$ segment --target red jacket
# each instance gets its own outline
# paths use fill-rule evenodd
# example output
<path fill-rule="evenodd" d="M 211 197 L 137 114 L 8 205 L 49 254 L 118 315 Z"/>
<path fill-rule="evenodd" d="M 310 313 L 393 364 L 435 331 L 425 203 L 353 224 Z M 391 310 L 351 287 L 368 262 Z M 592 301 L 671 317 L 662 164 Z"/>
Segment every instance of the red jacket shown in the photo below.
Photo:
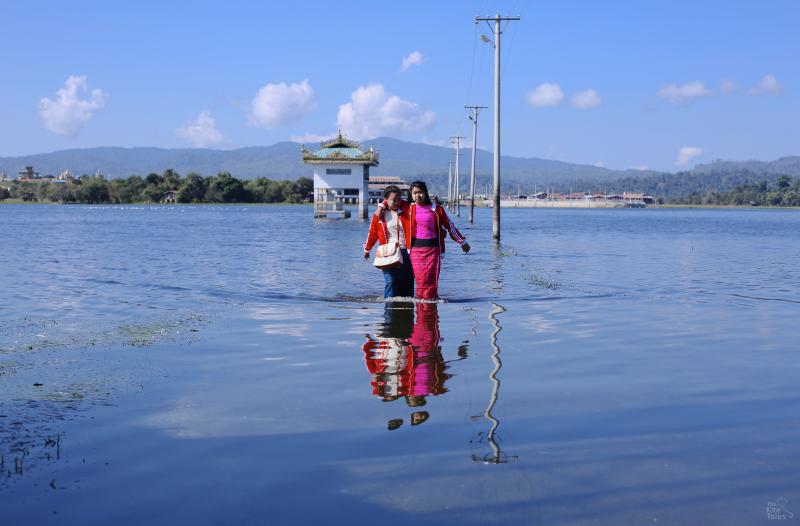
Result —
<path fill-rule="evenodd" d="M 434 203 L 433 202 L 432 206 L 437 218 L 437 227 L 440 249 L 440 253 L 445 253 L 445 240 L 448 233 L 452 240 L 462 246 L 466 241 L 465 237 L 463 236 L 446 214 L 445 207 Z M 410 205 L 411 216 L 410 220 L 411 226 L 411 237 L 413 238 L 416 233 L 416 214 L 417 204 Z M 407 242 L 410 248 L 411 243 L 410 238 Z"/>
<path fill-rule="evenodd" d="M 382 245 L 388 243 L 388 228 L 383 214 L 374 213 L 372 217 L 367 239 L 364 245 L 364 250 L 369 252 L 376 242 Z M 411 229 L 409 216 L 408 203 L 401 201 L 401 206 L 398 211 L 400 222 L 404 231 L 406 242 L 410 249 L 410 235 Z M 405 207 L 402 206 L 404 203 Z"/>
<path fill-rule="evenodd" d="M 433 203 L 432 207 L 436 215 L 438 237 L 441 254 L 445 253 L 445 240 L 448 233 L 453 240 L 460 245 L 464 244 L 466 240 L 447 215 L 444 207 Z M 410 204 L 402 199 L 399 209 L 399 217 L 404 230 L 407 248 L 411 249 L 412 238 L 416 236 L 416 204 Z M 367 240 L 364 245 L 364 250 L 369 251 L 377 240 L 382 244 L 388 243 L 386 223 L 380 209 L 373 215 Z M 388 204 L 384 200 L 383 205 L 388 209 Z"/>
<path fill-rule="evenodd" d="M 433 203 L 432 208 L 436 214 L 438 238 L 441 253 L 445 253 L 445 240 L 448 233 L 452 240 L 461 245 L 467 242 L 465 238 L 456 227 L 446 214 L 445 207 Z M 410 205 L 402 200 L 401 207 L 408 207 L 410 212 L 410 226 L 411 236 L 406 237 L 408 248 L 411 248 L 411 241 L 416 235 L 416 213 L 417 207 L 416 203 Z"/>

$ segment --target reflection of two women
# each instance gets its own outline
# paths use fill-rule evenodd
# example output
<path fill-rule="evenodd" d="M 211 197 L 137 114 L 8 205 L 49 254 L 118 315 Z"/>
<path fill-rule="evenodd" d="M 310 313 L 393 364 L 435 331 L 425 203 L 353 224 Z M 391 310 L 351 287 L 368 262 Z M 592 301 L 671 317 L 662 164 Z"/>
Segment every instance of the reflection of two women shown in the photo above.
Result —
<path fill-rule="evenodd" d="M 381 332 L 375 337 L 367 336 L 368 340 L 363 347 L 367 367 L 371 375 L 372 393 L 388 403 L 403 396 L 408 406 L 413 408 L 426 405 L 428 396 L 435 396 L 446 392 L 445 382 L 449 376 L 445 371 L 446 367 L 439 342 L 440 341 L 437 304 L 431 303 L 391 303 L 386 306 L 384 323 Z M 430 416 L 424 410 L 411 414 L 412 426 L 424 422 Z M 396 420 L 389 423 L 390 429 L 398 428 L 401 422 Z"/>

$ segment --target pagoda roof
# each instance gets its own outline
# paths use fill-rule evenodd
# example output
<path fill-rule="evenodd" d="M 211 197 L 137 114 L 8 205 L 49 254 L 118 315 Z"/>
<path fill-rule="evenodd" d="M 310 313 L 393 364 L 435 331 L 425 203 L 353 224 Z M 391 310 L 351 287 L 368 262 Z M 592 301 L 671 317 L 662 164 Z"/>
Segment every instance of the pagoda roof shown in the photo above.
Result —
<path fill-rule="evenodd" d="M 304 163 L 311 164 L 354 164 L 379 165 L 379 156 L 373 149 L 371 145 L 368 151 L 360 150 L 360 143 L 348 140 L 339 131 L 338 136 L 331 140 L 321 142 L 321 148 L 313 152 L 306 149 L 304 145 L 301 146 L 302 159 Z"/>

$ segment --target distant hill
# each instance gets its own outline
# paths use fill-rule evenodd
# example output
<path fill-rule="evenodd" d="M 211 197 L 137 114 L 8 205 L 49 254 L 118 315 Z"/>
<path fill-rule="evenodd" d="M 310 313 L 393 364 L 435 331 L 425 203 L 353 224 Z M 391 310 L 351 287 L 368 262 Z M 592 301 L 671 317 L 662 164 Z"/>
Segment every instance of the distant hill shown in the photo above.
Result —
<path fill-rule="evenodd" d="M 698 174 L 719 174 L 740 171 L 747 171 L 753 173 L 769 175 L 777 175 L 800 176 L 800 156 L 786 156 L 773 161 L 760 161 L 756 160 L 742 161 L 733 161 L 717 160 L 708 164 L 698 164 L 691 172 Z"/>
<path fill-rule="evenodd" d="M 67 150 L 25 156 L 0 158 L 0 170 L 12 176 L 25 166 L 31 165 L 42 174 L 57 174 L 66 168 L 77 175 L 94 173 L 100 171 L 110 178 L 162 172 L 169 167 L 184 175 L 189 172 L 211 175 L 226 170 L 236 177 L 246 179 L 265 177 L 276 179 L 293 179 L 311 174 L 310 167 L 300 161 L 300 143 L 282 142 L 269 146 L 241 148 L 236 150 L 136 148 L 106 147 Z M 379 138 L 363 143 L 364 148 L 373 145 L 380 154 L 380 166 L 374 173 L 385 175 L 396 175 L 404 179 L 427 178 L 434 186 L 447 184 L 447 162 L 454 159 L 454 150 L 450 148 L 409 142 L 390 138 Z M 589 165 L 583 165 L 536 158 L 522 158 L 503 156 L 503 172 L 505 181 L 511 184 L 535 182 L 545 183 L 568 179 L 612 180 L 636 171 L 616 171 Z M 488 181 L 492 167 L 492 153 L 479 149 L 476 161 L 479 181 Z M 471 150 L 462 149 L 462 177 L 466 178 L 469 170 Z M 307 148 L 314 149 L 318 144 L 306 144 Z"/>
<path fill-rule="evenodd" d="M 689 196 L 694 194 L 701 195 L 711 191 L 718 192 L 727 192 L 738 186 L 753 184 L 765 181 L 773 188 L 779 176 L 800 177 L 800 156 L 791 156 L 772 161 L 716 161 L 712 163 L 699 165 L 692 170 L 675 173 L 658 173 L 635 177 L 624 177 L 603 184 L 603 188 L 611 192 L 634 191 L 669 199 Z M 573 181 L 575 188 L 589 188 L 597 183 L 591 180 Z"/>
<path fill-rule="evenodd" d="M 110 178 L 161 172 L 170 167 L 184 176 L 191 171 L 210 176 L 224 170 L 241 179 L 264 177 L 274 179 L 294 179 L 311 174 L 310 167 L 300 161 L 300 143 L 281 142 L 270 146 L 241 148 L 236 150 L 137 148 L 105 147 L 66 150 L 26 156 L 0 158 L 0 171 L 13 176 L 25 166 L 31 165 L 42 174 L 57 174 L 67 168 L 77 175 L 90 174 L 100 171 Z M 613 170 L 600 167 L 544 159 L 502 156 L 503 191 L 514 192 L 518 187 L 523 192 L 531 192 L 535 186 L 547 186 L 560 191 L 579 190 L 640 191 L 656 196 L 673 197 L 705 192 L 709 190 L 726 191 L 736 186 L 766 180 L 773 183 L 779 175 L 800 176 L 800 156 L 784 157 L 774 161 L 719 161 L 700 165 L 689 171 L 674 173 L 631 170 Z M 418 178 L 426 180 L 434 193 L 444 193 L 447 186 L 447 162 L 454 159 L 453 148 L 409 142 L 385 137 L 363 142 L 362 147 L 373 145 L 380 155 L 380 165 L 373 173 L 381 175 L 395 175 L 409 181 Z M 492 152 L 477 150 L 477 179 L 479 190 L 491 180 Z M 471 150 L 466 148 L 462 150 L 462 186 L 467 189 Z M 319 144 L 306 144 L 307 149 L 315 149 Z"/>

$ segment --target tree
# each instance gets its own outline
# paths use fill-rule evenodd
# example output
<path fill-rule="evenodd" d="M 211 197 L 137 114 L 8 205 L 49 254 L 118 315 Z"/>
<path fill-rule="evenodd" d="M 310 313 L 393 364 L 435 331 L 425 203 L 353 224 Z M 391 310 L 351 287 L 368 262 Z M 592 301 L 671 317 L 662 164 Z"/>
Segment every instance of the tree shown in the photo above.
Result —
<path fill-rule="evenodd" d="M 98 177 L 94 177 L 87 180 L 82 181 L 80 186 L 79 195 L 80 201 L 93 204 L 106 203 L 110 202 L 109 190 L 105 180 Z"/>
<path fill-rule="evenodd" d="M 197 173 L 189 173 L 180 185 L 177 197 L 178 202 L 185 203 L 198 203 L 203 202 L 208 188 L 208 181 Z"/>
<path fill-rule="evenodd" d="M 128 180 L 124 179 L 115 179 L 108 182 L 108 189 L 111 201 L 118 204 L 134 202 L 137 196 L 135 189 L 131 187 Z"/>
<path fill-rule="evenodd" d="M 47 182 L 41 182 L 36 185 L 37 201 L 47 201 L 50 190 L 51 184 L 48 180 Z"/>
<path fill-rule="evenodd" d="M 785 190 L 791 187 L 791 177 L 784 175 L 783 175 L 778 178 L 776 183 L 779 190 Z"/>
<path fill-rule="evenodd" d="M 4 187 L 0 187 L 0 201 L 3 201 L 10 198 L 11 195 L 9 190 L 8 189 Z"/>
<path fill-rule="evenodd" d="M 163 178 L 159 174 L 155 173 L 149 173 L 145 178 L 145 183 L 150 186 L 160 186 L 163 182 Z"/>
<path fill-rule="evenodd" d="M 78 202 L 78 188 L 73 182 L 68 182 L 66 183 L 52 184 L 50 186 L 47 198 L 51 201 L 64 203 L 71 202 Z"/>
<path fill-rule="evenodd" d="M 284 202 L 284 186 L 281 181 L 277 181 L 264 178 L 257 178 L 246 183 L 245 187 L 254 202 L 271 203 Z"/>
<path fill-rule="evenodd" d="M 146 199 L 143 194 L 146 184 L 144 180 L 139 176 L 134 175 L 127 178 L 126 182 L 131 196 L 131 202 L 140 202 Z"/>
<path fill-rule="evenodd" d="M 210 178 L 206 195 L 206 200 L 210 202 L 228 203 L 239 202 L 249 202 L 248 195 L 241 181 L 233 177 L 227 172 L 221 172 L 216 176 Z"/>
<path fill-rule="evenodd" d="M 24 201 L 28 202 L 32 201 L 36 201 L 36 197 L 37 193 L 35 188 L 33 184 L 29 182 L 25 182 L 23 183 L 19 183 L 12 186 L 12 197 L 18 198 Z"/>
<path fill-rule="evenodd" d="M 162 182 L 161 186 L 163 187 L 164 191 L 178 189 L 181 182 L 180 176 L 174 169 L 168 169 L 163 172 L 162 178 Z"/>
<path fill-rule="evenodd" d="M 309 193 L 313 191 L 313 180 L 305 177 L 302 177 L 293 182 L 288 182 L 288 187 L 285 193 L 285 200 L 289 202 L 302 202 Z"/>

